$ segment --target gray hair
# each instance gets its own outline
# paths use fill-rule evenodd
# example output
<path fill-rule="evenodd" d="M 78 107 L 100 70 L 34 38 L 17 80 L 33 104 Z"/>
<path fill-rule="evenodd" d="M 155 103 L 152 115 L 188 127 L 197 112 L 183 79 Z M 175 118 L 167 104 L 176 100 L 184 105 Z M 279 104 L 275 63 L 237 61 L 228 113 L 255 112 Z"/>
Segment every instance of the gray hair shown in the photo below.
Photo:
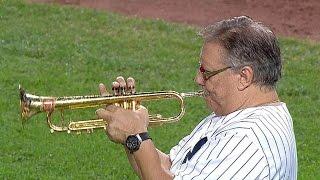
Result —
<path fill-rule="evenodd" d="M 218 22 L 205 28 L 198 33 L 204 38 L 205 43 L 218 42 L 226 51 L 226 63 L 232 66 L 234 70 L 239 70 L 245 66 L 250 66 L 253 70 L 254 77 L 253 78 L 253 82 L 259 85 L 274 88 L 278 80 L 280 79 L 282 66 L 280 50 L 277 39 L 273 32 L 267 27 L 261 23 L 253 21 L 249 16 L 240 16 Z"/>

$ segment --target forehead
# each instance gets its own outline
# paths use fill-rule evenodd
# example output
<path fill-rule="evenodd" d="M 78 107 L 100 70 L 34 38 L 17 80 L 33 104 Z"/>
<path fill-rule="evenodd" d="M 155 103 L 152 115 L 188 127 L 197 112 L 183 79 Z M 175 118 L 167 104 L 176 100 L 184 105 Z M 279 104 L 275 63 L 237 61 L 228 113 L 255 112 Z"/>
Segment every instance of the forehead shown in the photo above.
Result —
<path fill-rule="evenodd" d="M 211 65 L 215 66 L 220 64 L 224 64 L 224 58 L 225 51 L 222 46 L 217 43 L 205 43 L 202 48 L 201 53 L 201 61 L 200 59 L 201 64 L 209 66 Z"/>

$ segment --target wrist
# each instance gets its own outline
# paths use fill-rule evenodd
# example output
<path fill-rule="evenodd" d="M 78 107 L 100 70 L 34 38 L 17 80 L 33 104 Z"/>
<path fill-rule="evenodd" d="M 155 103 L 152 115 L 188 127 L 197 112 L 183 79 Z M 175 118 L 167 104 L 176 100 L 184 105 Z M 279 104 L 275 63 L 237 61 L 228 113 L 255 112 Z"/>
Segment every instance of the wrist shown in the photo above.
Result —
<path fill-rule="evenodd" d="M 147 132 L 147 130 L 148 132 L 147 127 L 136 127 L 138 128 L 134 128 L 134 129 L 131 133 L 131 134 L 128 135 L 143 133 L 143 132 Z"/>
<path fill-rule="evenodd" d="M 148 133 L 149 132 L 144 132 L 136 134 L 132 135 L 129 135 L 126 140 L 124 144 L 127 149 L 131 153 L 135 152 L 139 150 L 141 144 L 145 141 L 151 139 L 151 138 Z"/>

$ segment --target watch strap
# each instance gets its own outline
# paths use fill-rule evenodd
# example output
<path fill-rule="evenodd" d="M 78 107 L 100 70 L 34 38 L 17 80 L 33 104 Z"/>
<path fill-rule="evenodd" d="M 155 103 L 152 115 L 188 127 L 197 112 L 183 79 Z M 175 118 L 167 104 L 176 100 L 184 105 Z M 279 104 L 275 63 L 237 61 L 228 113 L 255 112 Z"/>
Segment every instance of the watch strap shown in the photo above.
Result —
<path fill-rule="evenodd" d="M 144 133 L 140 133 L 135 136 L 139 139 L 140 143 L 141 142 L 148 139 L 153 139 L 149 136 L 148 132 L 142 132 Z"/>

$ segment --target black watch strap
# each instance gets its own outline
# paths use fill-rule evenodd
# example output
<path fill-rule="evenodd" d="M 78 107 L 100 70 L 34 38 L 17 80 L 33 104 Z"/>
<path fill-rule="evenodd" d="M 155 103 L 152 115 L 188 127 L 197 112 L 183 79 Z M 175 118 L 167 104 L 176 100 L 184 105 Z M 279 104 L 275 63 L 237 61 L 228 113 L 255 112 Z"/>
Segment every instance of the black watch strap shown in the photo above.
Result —
<path fill-rule="evenodd" d="M 137 134 L 140 135 L 136 137 L 140 138 L 138 137 L 142 138 L 138 140 L 141 142 L 148 139 L 153 139 L 149 136 L 148 132 L 144 132 L 142 133 Z"/>

